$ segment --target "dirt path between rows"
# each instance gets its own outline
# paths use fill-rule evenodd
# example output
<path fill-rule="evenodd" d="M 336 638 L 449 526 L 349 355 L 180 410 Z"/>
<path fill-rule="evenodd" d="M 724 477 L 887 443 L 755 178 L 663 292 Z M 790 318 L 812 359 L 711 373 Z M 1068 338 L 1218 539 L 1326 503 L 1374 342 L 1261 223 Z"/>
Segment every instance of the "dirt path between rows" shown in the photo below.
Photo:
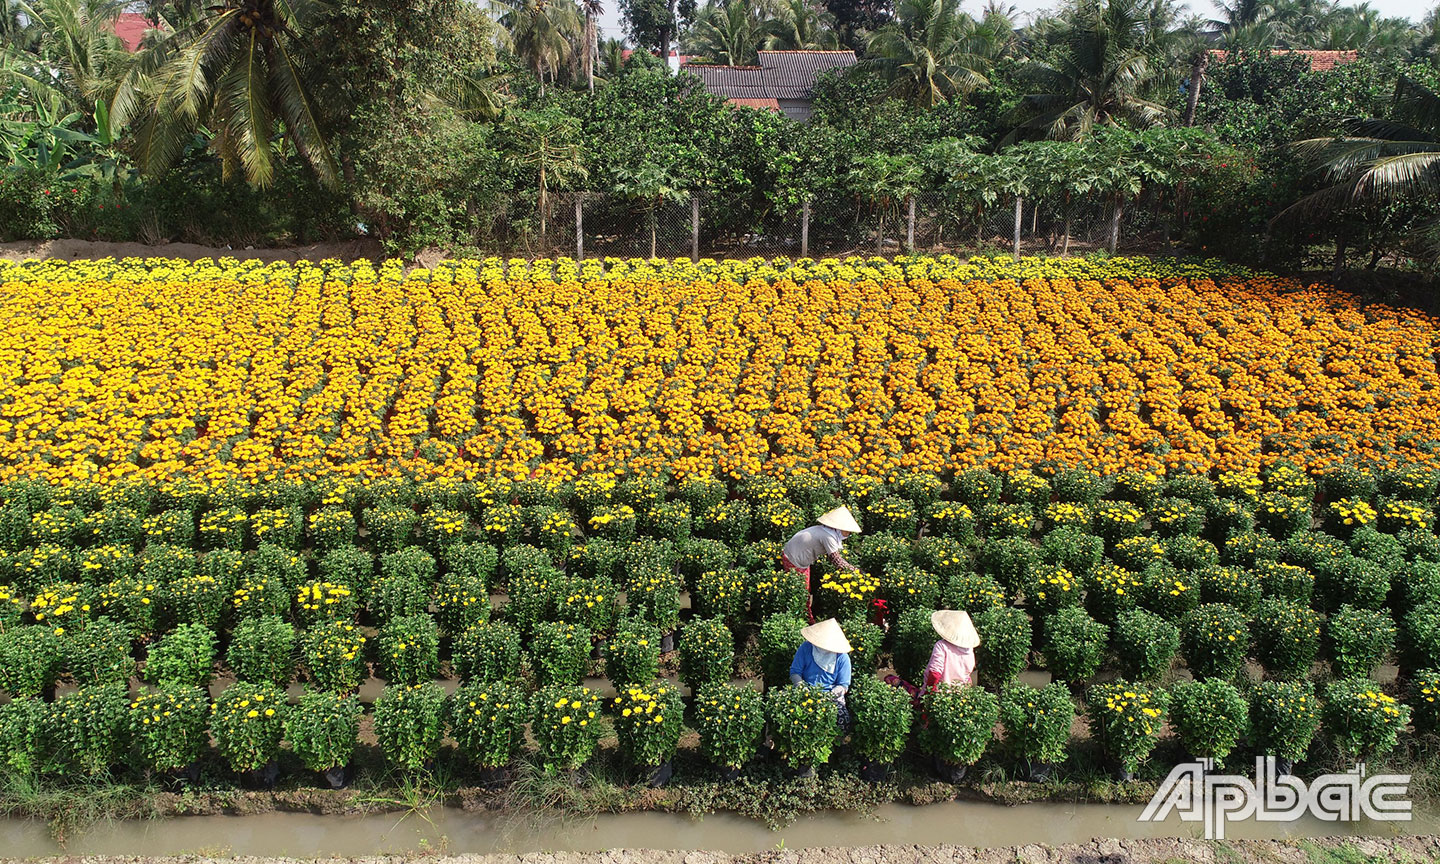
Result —
<path fill-rule="evenodd" d="M 396 864 L 411 859 L 432 864 L 1017 864 L 1179 864 L 1184 861 L 1212 864 L 1308 864 L 1319 861 L 1358 862 L 1364 860 L 1415 862 L 1440 860 L 1440 835 L 1396 838 L 1330 838 L 1295 841 L 1244 840 L 1236 841 L 1211 841 L 1171 839 L 1099 839 L 1087 843 L 1052 846 L 1038 844 L 987 849 L 952 846 L 907 846 L 895 845 L 849 848 L 782 850 L 742 855 L 695 851 L 616 850 L 597 853 L 535 853 L 519 855 L 432 855 L 313 859 L 275 858 L 149 857 L 71 857 L 27 860 L 41 864 L 280 864 L 299 864 L 317 859 L 330 864 Z"/>

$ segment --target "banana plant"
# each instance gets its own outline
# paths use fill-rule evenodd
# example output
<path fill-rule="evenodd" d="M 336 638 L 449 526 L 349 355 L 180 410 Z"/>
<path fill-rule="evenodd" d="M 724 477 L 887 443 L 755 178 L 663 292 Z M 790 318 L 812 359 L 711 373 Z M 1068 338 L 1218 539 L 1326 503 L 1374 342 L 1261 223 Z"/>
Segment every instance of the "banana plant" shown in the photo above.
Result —
<path fill-rule="evenodd" d="M 72 147 L 67 135 L 84 119 L 80 112 L 64 112 L 62 100 L 55 94 L 45 99 L 37 99 L 26 108 L 27 119 L 16 119 L 12 116 L 0 120 L 0 148 L 5 149 L 10 165 L 51 173 L 58 173 L 72 154 Z"/>
<path fill-rule="evenodd" d="M 75 157 L 64 164 L 61 178 L 66 180 L 81 179 L 92 179 L 108 184 L 117 194 L 133 175 L 133 166 L 123 152 L 111 126 L 108 107 L 103 101 L 97 103 L 92 115 L 94 134 L 71 128 L 56 130 L 57 137 L 76 149 Z"/>

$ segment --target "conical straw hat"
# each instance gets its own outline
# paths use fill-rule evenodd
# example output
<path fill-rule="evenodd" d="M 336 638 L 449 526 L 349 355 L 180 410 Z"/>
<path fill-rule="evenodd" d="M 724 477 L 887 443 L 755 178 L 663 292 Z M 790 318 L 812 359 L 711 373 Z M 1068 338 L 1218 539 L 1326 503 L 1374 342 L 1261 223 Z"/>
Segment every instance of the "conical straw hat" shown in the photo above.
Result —
<path fill-rule="evenodd" d="M 839 530 L 854 533 L 861 533 L 860 527 L 847 507 L 841 506 L 823 514 L 817 520 L 819 524 Z"/>
<path fill-rule="evenodd" d="M 828 618 L 801 629 L 800 633 L 805 640 L 816 647 L 836 653 L 851 653 L 852 647 L 835 618 Z"/>
<path fill-rule="evenodd" d="M 967 612 L 951 610 L 938 610 L 931 614 L 931 622 L 934 629 L 941 638 L 957 647 L 974 648 L 980 644 L 980 638 Z"/>

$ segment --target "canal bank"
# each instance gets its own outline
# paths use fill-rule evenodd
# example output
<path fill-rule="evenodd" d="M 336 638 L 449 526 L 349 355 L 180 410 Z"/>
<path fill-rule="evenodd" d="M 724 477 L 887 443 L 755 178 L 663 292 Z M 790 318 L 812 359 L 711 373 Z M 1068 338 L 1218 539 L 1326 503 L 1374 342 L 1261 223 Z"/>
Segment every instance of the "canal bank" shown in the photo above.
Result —
<path fill-rule="evenodd" d="M 59 840 L 40 820 L 0 819 L 0 849 L 6 857 L 119 856 L 133 863 L 147 856 L 200 855 L 211 857 L 284 858 L 462 853 L 485 855 L 588 854 L 618 849 L 652 849 L 724 853 L 738 858 L 775 850 L 909 848 L 919 843 L 955 848 L 1007 849 L 1043 844 L 1050 848 L 1097 842 L 1188 841 L 1201 837 L 1200 823 L 1181 821 L 1176 813 L 1163 822 L 1139 822 L 1140 806 L 1108 804 L 1031 804 L 1013 807 L 981 802 L 953 801 L 919 807 L 885 804 L 869 814 L 826 812 L 803 815 L 780 830 L 729 813 L 697 817 L 665 812 L 640 812 L 561 818 L 552 815 L 473 812 L 452 808 L 354 815 L 273 812 L 243 816 L 215 815 L 156 820 L 110 820 L 94 823 Z M 1308 815 L 1291 823 L 1245 821 L 1229 825 L 1227 839 L 1296 842 L 1315 840 L 1413 841 L 1440 835 L 1440 815 L 1419 810 L 1409 822 L 1325 822 Z"/>

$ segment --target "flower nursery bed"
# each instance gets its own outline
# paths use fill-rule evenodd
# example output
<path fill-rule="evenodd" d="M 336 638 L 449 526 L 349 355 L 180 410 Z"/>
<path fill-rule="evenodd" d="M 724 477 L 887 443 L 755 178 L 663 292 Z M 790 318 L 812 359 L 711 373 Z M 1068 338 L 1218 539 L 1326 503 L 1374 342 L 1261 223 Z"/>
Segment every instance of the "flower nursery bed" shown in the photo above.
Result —
<path fill-rule="evenodd" d="M 16 323 L 0 347 L 0 767 L 11 812 L 33 812 L 102 784 L 120 798 L 173 784 L 177 801 L 404 801 L 425 794 L 596 810 L 637 807 L 777 813 L 956 795 L 929 776 L 968 773 L 959 788 L 1005 800 L 1138 796 L 1175 763 L 1199 755 L 1244 768 L 1255 754 L 1275 755 L 1304 775 L 1356 761 L 1428 768 L 1440 719 L 1440 475 L 1433 466 L 1437 328 L 1431 318 L 1208 262 L 940 259 L 767 262 L 452 262 L 403 274 L 398 264 L 205 261 L 0 262 L 0 308 Z M 817 614 L 837 618 L 854 647 L 849 729 L 838 735 L 829 697 L 787 684 L 806 600 L 803 582 L 777 567 L 781 544 L 820 513 L 843 503 L 864 525 L 844 550 L 859 574 L 817 565 L 811 582 Z M 981 634 L 978 687 L 941 690 L 915 705 L 879 671 L 917 681 L 935 639 L 928 617 L 935 608 L 966 609 Z"/>
<path fill-rule="evenodd" d="M 374 788 L 446 774 L 436 789 L 514 785 L 512 767 L 525 764 L 542 800 L 588 807 L 667 806 L 736 808 L 715 778 L 738 774 L 815 793 L 790 778 L 820 765 L 828 801 L 928 800 L 949 790 L 924 778 L 933 765 L 974 766 L 965 786 L 1007 800 L 1105 795 L 1130 801 L 1126 780 L 1160 778 L 1174 762 L 1201 755 L 1240 765 L 1265 752 L 1313 770 L 1351 760 L 1425 762 L 1437 718 L 1440 545 L 1432 520 L 1440 474 L 1412 466 L 1373 474 L 1343 465 L 1313 475 L 1280 460 L 1257 472 L 1104 475 L 1083 469 L 902 475 L 894 480 L 753 477 L 738 481 L 585 475 L 575 481 L 226 483 L 204 493 L 185 483 L 58 486 L 15 480 L 0 489 L 3 562 L 15 576 L 0 592 L 0 757 L 10 774 L 49 785 L 119 779 L 236 788 L 335 786 L 361 779 Z M 837 735 L 834 702 L 785 680 L 803 623 L 804 583 L 776 567 L 782 537 L 840 501 L 864 517 L 871 530 L 850 540 L 861 575 L 816 568 L 817 614 L 838 618 L 855 648 L 850 730 Z M 906 693 L 879 680 L 885 670 L 916 681 L 935 639 L 928 616 L 937 606 L 969 610 L 981 634 L 979 687 L 940 690 L 915 709 Z M 1004 779 L 1040 780 L 1054 770 L 1067 780 L 995 786 Z M 679 793 L 650 792 L 674 770 Z M 902 764 L 899 787 L 887 786 L 886 765 Z M 1399 675 L 1376 676 L 1386 661 L 1399 661 Z"/>
<path fill-rule="evenodd" d="M 1432 460 L 1437 327 L 1427 314 L 1360 302 L 1338 291 L 1206 261 L 936 258 L 714 261 L 459 261 L 406 272 L 400 263 L 151 259 L 0 262 L 0 309 L 9 325 L 0 340 L 5 411 L 0 416 L 0 479 L 224 478 L 410 475 L 423 478 L 555 476 L 614 470 L 738 476 L 806 470 L 823 474 L 1029 467 L 1044 460 L 1105 470 L 1252 469 L 1276 453 L 1313 468 L 1346 457 L 1387 464 Z"/>

